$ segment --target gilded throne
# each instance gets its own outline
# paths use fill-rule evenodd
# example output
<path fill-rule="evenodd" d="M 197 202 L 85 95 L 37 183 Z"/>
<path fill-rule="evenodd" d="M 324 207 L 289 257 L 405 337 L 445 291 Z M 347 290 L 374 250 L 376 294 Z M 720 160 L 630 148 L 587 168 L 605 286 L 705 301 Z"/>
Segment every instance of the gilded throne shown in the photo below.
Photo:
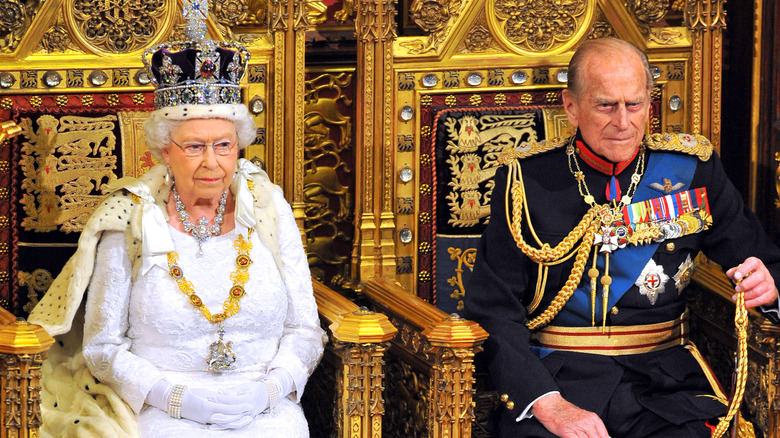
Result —
<path fill-rule="evenodd" d="M 610 35 L 629 40 L 648 52 L 658 81 L 649 132 L 682 131 L 704 134 L 720 147 L 724 9 L 723 0 L 652 1 L 578 0 L 553 7 L 534 1 L 524 7 L 504 0 L 330 2 L 213 0 L 208 30 L 212 38 L 240 40 L 253 55 L 242 93 L 259 126 L 256 144 L 247 149 L 247 157 L 263 165 L 293 205 L 312 268 L 320 314 L 332 340 L 312 392 L 333 403 L 310 403 L 307 412 L 323 436 L 487 436 L 491 411 L 499 405 L 498 395 L 475 383 L 473 360 L 487 334 L 477 325 L 459 317 L 475 240 L 484 226 L 497 154 L 529 140 L 559 136 L 569 129 L 559 107 L 568 59 L 580 40 Z M 22 317 L 44 292 L 74 244 L 79 227 L 101 194 L 101 187 L 116 177 L 143 172 L 152 162 L 141 146 L 139 121 L 151 107 L 149 79 L 142 70 L 138 54 L 143 48 L 182 31 L 178 1 L 124 5 L 113 1 L 93 18 L 86 10 L 89 3 L 71 0 L 48 2 L 5 0 L 12 13 L 0 28 L 0 121 L 5 121 L 0 155 L 0 305 Z M 5 362 L 14 383 L 3 380 L 3 421 L 0 436 L 34 436 L 40 426 L 35 372 L 49 341 L 46 336 L 5 314 L 0 342 L 11 345 L 0 352 L 20 358 Z M 751 324 L 751 384 L 743 412 L 767 437 L 778 436 L 778 330 L 753 317 Z M 712 354 L 725 382 L 731 367 L 732 331 L 719 329 L 730 324 L 732 309 L 713 294 L 713 301 L 694 303 L 694 308 L 719 308 L 718 316 L 698 311 L 696 321 L 709 336 L 697 342 Z M 729 295 L 720 269 L 703 262 L 694 280 L 703 288 Z M 40 352 L 19 348 L 38 343 Z M 134 21 L 144 24 L 134 29 L 122 24 Z"/>

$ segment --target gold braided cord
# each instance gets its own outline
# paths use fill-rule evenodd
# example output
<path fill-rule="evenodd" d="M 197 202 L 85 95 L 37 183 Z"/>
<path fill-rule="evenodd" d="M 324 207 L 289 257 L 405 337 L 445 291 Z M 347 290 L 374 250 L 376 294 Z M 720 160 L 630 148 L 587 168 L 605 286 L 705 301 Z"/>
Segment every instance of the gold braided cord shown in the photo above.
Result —
<path fill-rule="evenodd" d="M 712 434 L 712 438 L 721 438 L 727 430 L 732 420 L 737 413 L 741 404 L 744 394 L 747 377 L 747 310 L 745 305 L 744 292 L 738 292 L 737 296 L 735 316 L 735 325 L 738 335 L 738 346 L 737 369 L 734 395 L 730 402 L 726 416 L 721 419 Z"/>
<path fill-rule="evenodd" d="M 528 215 L 528 226 L 537 241 L 543 248 L 537 249 L 527 244 L 522 236 L 522 228 L 523 208 L 528 209 L 522 179 L 522 174 L 519 162 L 515 162 L 510 165 L 505 198 L 507 204 L 511 193 L 512 203 L 512 217 L 510 221 L 508 208 L 506 211 L 507 219 L 514 239 L 519 249 L 533 261 L 539 264 L 554 264 L 571 257 L 574 252 L 570 253 L 577 242 L 582 240 L 576 251 L 576 256 L 573 268 L 564 285 L 548 307 L 538 316 L 526 322 L 526 326 L 530 329 L 537 329 L 549 324 L 560 311 L 573 294 L 582 277 L 589 254 L 594 242 L 596 231 L 600 226 L 597 207 L 591 207 L 576 227 L 554 248 L 545 243 L 541 243 L 534 232 Z M 537 296 L 533 301 L 538 305 Z"/>
<path fill-rule="evenodd" d="M 545 311 L 534 319 L 526 322 L 526 326 L 532 330 L 542 327 L 550 323 L 568 301 L 581 280 L 589 254 L 591 248 L 595 237 L 596 230 L 599 226 L 599 221 L 594 221 L 588 229 L 578 249 L 573 268 L 565 284 Z"/>
<path fill-rule="evenodd" d="M 541 243 L 535 233 L 531 231 L 541 248 L 533 248 L 525 242 L 522 236 L 522 223 L 525 194 L 519 162 L 515 162 L 511 168 L 508 180 L 506 197 L 508 198 L 511 189 L 512 205 L 512 218 L 507 217 L 507 222 L 511 224 L 510 228 L 517 245 L 526 256 L 536 263 L 557 263 L 572 250 L 577 242 L 585 236 L 586 232 L 594 222 L 598 214 L 598 208 L 592 208 L 586 213 L 578 224 L 555 248 L 551 248 L 548 243 Z M 533 229 L 529 219 L 529 229 Z"/>

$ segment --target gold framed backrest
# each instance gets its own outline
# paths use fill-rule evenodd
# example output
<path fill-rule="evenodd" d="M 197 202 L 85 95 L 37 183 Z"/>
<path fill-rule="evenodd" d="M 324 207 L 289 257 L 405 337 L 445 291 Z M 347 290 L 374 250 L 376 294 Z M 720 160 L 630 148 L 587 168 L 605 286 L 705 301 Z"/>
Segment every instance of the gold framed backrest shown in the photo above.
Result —
<path fill-rule="evenodd" d="M 35 304 L 74 249 L 78 233 L 110 182 L 122 176 L 139 176 L 155 163 L 144 143 L 142 122 L 154 108 L 151 75 L 142 67 L 141 54 L 146 48 L 163 41 L 185 40 L 181 0 L 145 1 L 128 4 L 112 1 L 100 2 L 100 11 L 92 13 L 92 3 L 67 0 L 48 2 L 26 2 L 10 0 L 5 5 L 17 14 L 18 22 L 2 31 L 0 47 L 0 121 L 12 120 L 22 128 L 22 134 L 7 144 L 0 171 L 3 175 L 2 190 L 6 193 L 0 241 L 7 251 L 0 251 L 0 304 L 18 315 L 25 315 Z M 257 16 L 216 7 L 207 19 L 208 37 L 217 40 L 239 40 L 251 53 L 250 63 L 242 82 L 242 92 L 258 126 L 256 141 L 245 152 L 246 157 L 268 163 L 286 152 L 281 146 L 272 158 L 269 153 L 271 141 L 284 142 L 284 136 L 274 136 L 274 130 L 285 130 L 270 123 L 290 109 L 284 107 L 285 97 L 270 102 L 269 76 L 276 74 L 273 68 L 287 68 L 283 57 L 276 59 L 274 53 L 286 53 L 285 39 L 276 42 L 275 35 Z M 274 180 L 283 180 L 285 167 L 273 163 L 268 170 Z M 293 83 L 292 79 L 275 83 L 283 92 Z M 282 15 L 279 3 L 269 16 Z"/>
<path fill-rule="evenodd" d="M 438 304 L 438 297 L 462 294 L 458 278 L 468 267 L 467 248 L 455 249 L 462 261 L 449 265 L 446 274 L 438 271 L 447 249 L 436 245 L 437 229 L 442 222 L 441 205 L 451 202 L 445 198 L 427 199 L 438 190 L 430 183 L 457 185 L 456 181 L 437 181 L 428 174 L 430 163 L 436 160 L 429 146 L 437 129 L 431 118 L 432 106 L 473 113 L 477 119 L 495 109 L 540 105 L 560 105 L 560 91 L 566 86 L 568 61 L 578 45 L 586 39 L 614 36 L 631 42 L 647 53 L 656 83 L 652 94 L 653 108 L 648 132 L 664 131 L 700 133 L 710 137 L 717 147 L 720 129 L 720 51 L 718 42 L 723 19 L 721 2 L 676 2 L 676 8 L 663 2 L 639 2 L 632 6 L 614 0 L 582 0 L 559 5 L 517 3 L 511 0 L 442 1 L 412 3 L 409 14 L 428 35 L 397 38 L 393 43 L 393 73 L 392 111 L 386 116 L 393 135 L 392 155 L 382 163 L 385 185 L 374 184 L 373 196 L 381 196 L 377 187 L 392 187 L 395 202 L 391 211 L 395 226 L 392 237 L 396 267 L 395 281 L 425 299 Z M 565 117 L 560 113 L 551 113 L 544 136 L 563 134 Z M 457 299 L 443 308 L 457 312 Z M 493 126 L 512 125 L 507 119 L 494 122 Z M 482 192 L 479 207 L 484 209 L 486 203 Z M 480 121 L 476 129 L 491 129 Z M 425 13 L 435 10 L 442 12 L 436 15 Z"/>

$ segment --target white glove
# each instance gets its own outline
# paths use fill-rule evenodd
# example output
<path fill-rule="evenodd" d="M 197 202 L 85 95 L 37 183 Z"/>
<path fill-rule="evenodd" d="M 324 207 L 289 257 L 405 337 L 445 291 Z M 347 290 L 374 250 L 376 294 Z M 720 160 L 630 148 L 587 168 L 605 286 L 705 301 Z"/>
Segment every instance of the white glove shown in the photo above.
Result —
<path fill-rule="evenodd" d="M 201 388 L 186 388 L 182 394 L 180 411 L 181 417 L 204 424 L 214 424 L 226 428 L 243 428 L 252 421 L 253 415 L 251 414 L 253 405 L 245 403 L 230 403 L 217 401 L 217 391 Z M 167 412 L 173 385 L 165 379 L 161 379 L 152 388 L 146 398 L 147 403 L 157 408 Z"/>
<path fill-rule="evenodd" d="M 251 405 L 251 416 L 259 415 L 269 407 L 269 392 L 265 381 L 251 382 L 231 388 L 221 389 L 214 394 L 214 398 L 209 398 L 212 402 L 234 405 Z"/>
<path fill-rule="evenodd" d="M 248 404 L 252 405 L 252 415 L 255 416 L 265 411 L 269 408 L 274 408 L 280 399 L 287 396 L 291 391 L 294 384 L 293 380 L 288 371 L 281 368 L 274 368 L 262 381 L 256 382 L 251 382 L 236 387 L 218 390 L 215 399 L 208 399 L 215 402 L 229 404 Z M 273 398 L 269 392 L 269 384 L 275 386 L 275 400 L 270 400 Z"/>

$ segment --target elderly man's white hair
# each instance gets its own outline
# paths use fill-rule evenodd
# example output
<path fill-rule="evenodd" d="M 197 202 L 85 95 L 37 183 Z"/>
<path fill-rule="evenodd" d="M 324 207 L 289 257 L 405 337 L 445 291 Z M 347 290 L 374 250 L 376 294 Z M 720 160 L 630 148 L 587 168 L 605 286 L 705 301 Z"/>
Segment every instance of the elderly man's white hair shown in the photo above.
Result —
<path fill-rule="evenodd" d="M 234 122 L 237 136 L 237 144 L 239 149 L 243 149 L 254 142 L 256 135 L 255 123 L 246 106 L 242 104 L 215 104 L 211 105 L 181 105 L 161 108 L 153 111 L 143 125 L 147 145 L 153 157 L 162 161 L 162 151 L 170 146 L 171 134 L 182 122 L 193 119 L 211 119 L 215 118 L 228 120 Z"/>

